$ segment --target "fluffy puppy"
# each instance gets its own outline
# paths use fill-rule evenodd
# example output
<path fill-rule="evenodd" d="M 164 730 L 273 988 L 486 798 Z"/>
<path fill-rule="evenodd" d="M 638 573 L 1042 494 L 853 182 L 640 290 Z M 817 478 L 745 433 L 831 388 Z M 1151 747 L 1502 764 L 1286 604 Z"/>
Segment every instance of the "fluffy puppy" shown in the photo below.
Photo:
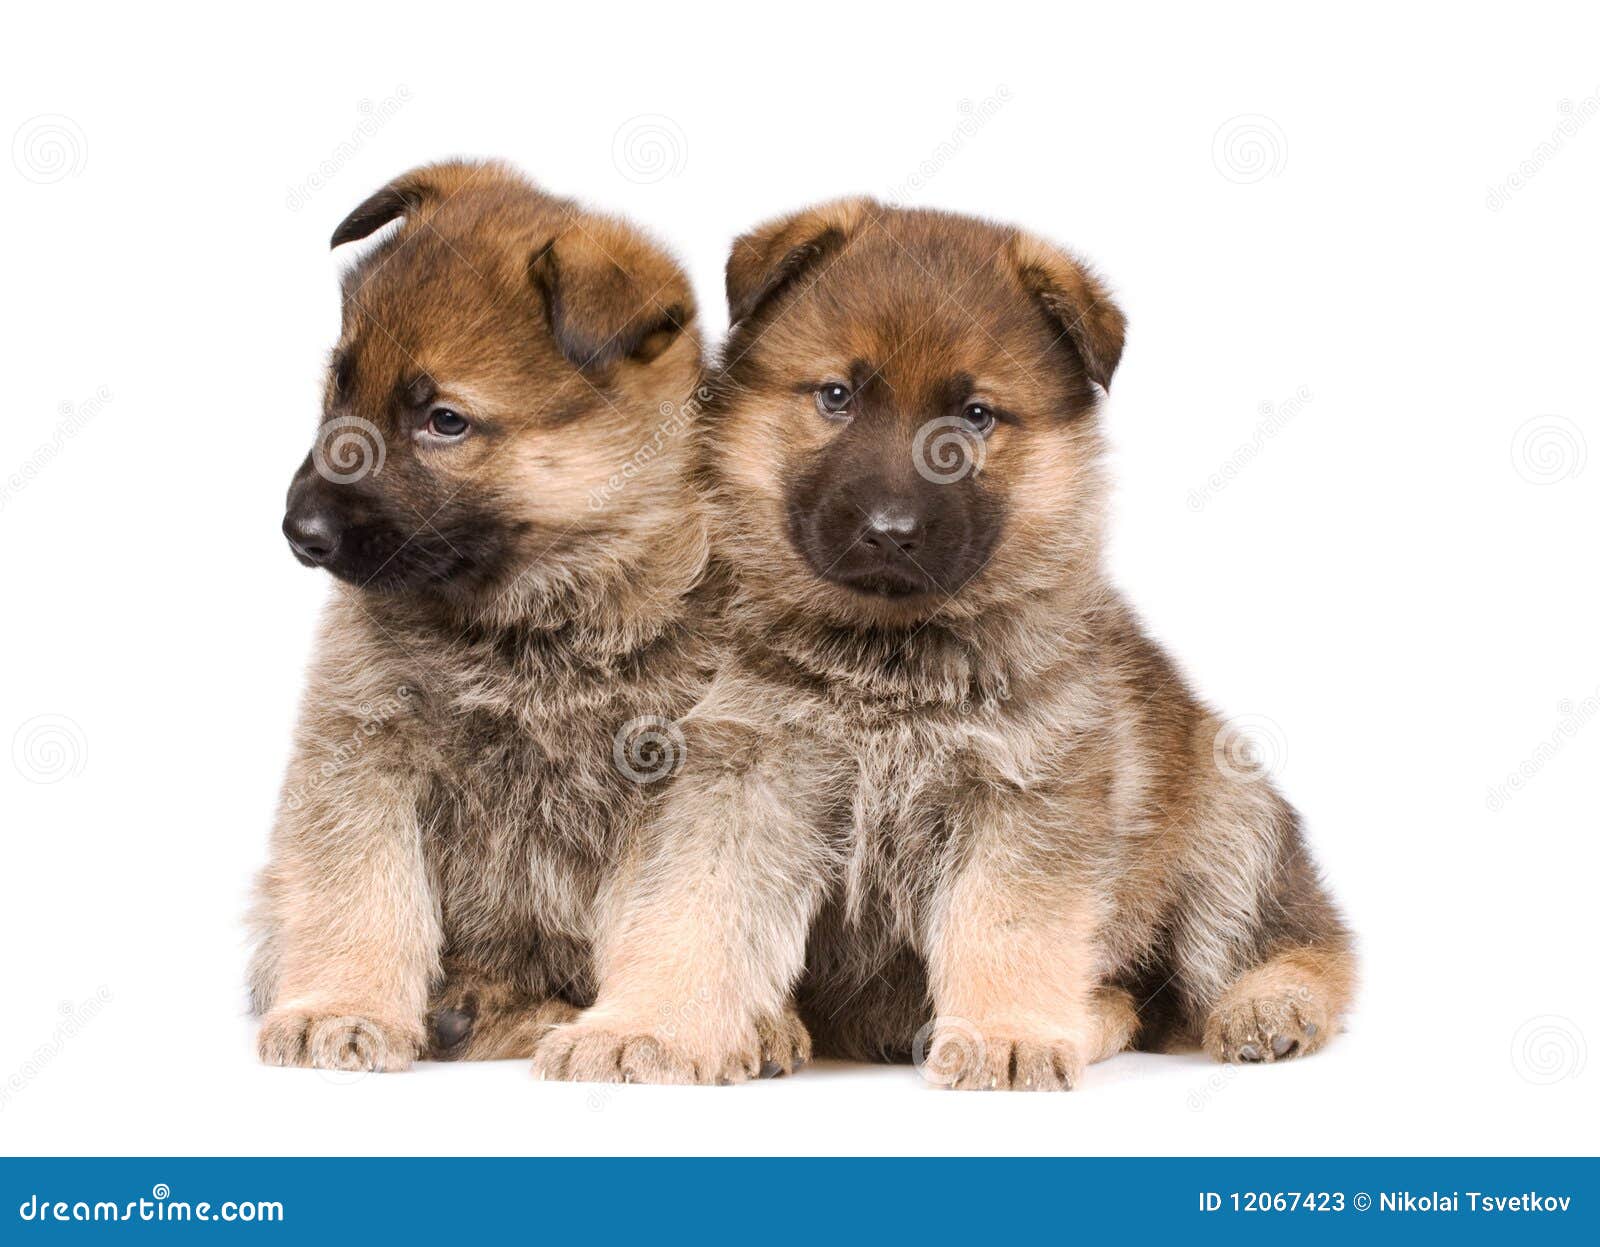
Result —
<path fill-rule="evenodd" d="M 621 924 L 607 934 L 597 1005 L 541 1042 L 535 1063 L 550 1076 L 693 1081 L 760 1041 L 754 1021 L 795 996 L 821 1053 L 919 1061 L 929 1079 L 957 1088 L 1070 1088 L 1085 1064 L 1127 1046 L 1197 1039 L 1220 1061 L 1271 1061 L 1314 1051 L 1333 1034 L 1353 990 L 1352 943 L 1309 858 L 1296 817 L 1223 723 L 1198 703 L 1101 572 L 1104 482 L 1096 407 L 1121 358 L 1125 320 L 1099 281 L 1069 255 L 1027 233 L 975 219 L 851 200 L 806 210 L 740 238 L 727 267 L 733 326 L 702 422 L 705 482 L 714 502 L 714 554 L 729 580 L 728 651 L 706 697 L 687 719 L 687 763 L 666 801 Z"/>
<path fill-rule="evenodd" d="M 359 205 L 332 235 L 335 248 L 399 223 L 344 276 L 342 330 L 328 370 L 321 429 L 290 488 L 283 528 L 296 558 L 337 579 L 324 617 L 253 920 L 257 945 L 249 976 L 264 1062 L 396 1070 L 431 1047 L 437 1056 L 526 1056 L 543 1030 L 592 998 L 591 944 L 604 886 L 645 808 L 672 771 L 673 721 L 699 694 L 706 671 L 703 634 L 690 622 L 708 548 L 686 473 L 687 408 L 701 365 L 690 287 L 675 261 L 632 226 L 547 194 L 501 164 L 443 163 L 406 173 Z"/>

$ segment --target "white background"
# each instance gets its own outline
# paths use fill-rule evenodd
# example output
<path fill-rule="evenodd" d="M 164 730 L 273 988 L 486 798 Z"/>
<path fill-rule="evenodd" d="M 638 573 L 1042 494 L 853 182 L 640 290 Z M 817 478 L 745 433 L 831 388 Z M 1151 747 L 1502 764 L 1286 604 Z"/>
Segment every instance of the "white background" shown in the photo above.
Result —
<path fill-rule="evenodd" d="M 608 1152 L 1529 1153 L 1595 1151 L 1600 1030 L 1594 927 L 1600 701 L 1595 539 L 1600 533 L 1600 298 L 1600 21 L 1581 7 L 1518 6 L 1500 16 L 1345 6 L 1325 21 L 1269 6 L 1115 14 L 1106 5 L 922 6 L 879 18 L 870 6 L 448 6 L 387 3 L 361 15 L 283 3 L 270 12 L 13 9 L 0 99 L 4 349 L 8 415 L 0 424 L 5 605 L 0 617 L 0 1002 L 0 1143 L 9 1152 Z M 538 1085 L 519 1062 L 351 1078 L 257 1067 L 244 1008 L 242 907 L 264 847 L 324 578 L 295 564 L 278 532 L 283 493 L 317 422 L 321 366 L 338 324 L 332 226 L 368 192 L 415 163 L 452 154 L 504 155 L 552 188 L 643 220 L 687 259 L 710 331 L 722 326 L 721 263 L 736 232 L 808 201 L 855 191 L 1011 219 L 1083 251 L 1112 279 L 1132 326 L 1106 414 L 1118 482 L 1112 557 L 1118 578 L 1206 696 L 1250 725 L 1274 763 L 1364 944 L 1366 983 L 1348 1033 L 1308 1062 L 1228 1070 L 1197 1057 L 1124 1056 L 1096 1068 L 1070 1097 L 925 1091 L 910 1068 L 816 1067 L 791 1080 L 728 1090 Z"/>

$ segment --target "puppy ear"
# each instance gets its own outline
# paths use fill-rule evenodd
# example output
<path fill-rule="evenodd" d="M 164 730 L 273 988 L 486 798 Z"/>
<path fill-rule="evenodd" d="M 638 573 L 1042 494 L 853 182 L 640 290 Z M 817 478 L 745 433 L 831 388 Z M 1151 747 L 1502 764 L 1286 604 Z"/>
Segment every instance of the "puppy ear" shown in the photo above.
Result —
<path fill-rule="evenodd" d="M 1126 318 L 1113 301 L 1107 288 L 1094 273 L 1068 253 L 1036 237 L 1019 231 L 1013 236 L 1009 249 L 1010 260 L 1025 289 L 1035 298 L 1050 321 L 1075 350 L 1089 379 L 1106 391 L 1123 352 Z"/>
<path fill-rule="evenodd" d="M 431 201 L 450 198 L 474 183 L 511 180 L 514 176 L 505 166 L 492 161 L 449 160 L 419 167 L 398 176 L 351 211 L 335 230 L 331 238 L 331 248 L 362 239 L 400 216 L 416 213 Z"/>
<path fill-rule="evenodd" d="M 858 197 L 818 205 L 760 227 L 736 239 L 726 267 L 726 285 L 731 325 L 745 320 L 825 258 L 841 249 L 856 233 L 884 211 L 872 198 Z"/>
<path fill-rule="evenodd" d="M 647 363 L 661 354 L 693 322 L 697 309 L 685 274 L 673 259 L 629 225 L 609 218 L 585 217 L 535 251 L 530 263 L 530 277 L 542 297 L 554 339 L 568 361 L 584 371 L 602 371 L 624 358 Z"/>

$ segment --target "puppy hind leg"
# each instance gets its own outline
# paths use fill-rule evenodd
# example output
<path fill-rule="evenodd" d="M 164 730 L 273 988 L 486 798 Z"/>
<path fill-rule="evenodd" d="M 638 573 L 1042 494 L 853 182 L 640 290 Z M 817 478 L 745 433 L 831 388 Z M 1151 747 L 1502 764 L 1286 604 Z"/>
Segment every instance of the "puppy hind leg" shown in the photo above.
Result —
<path fill-rule="evenodd" d="M 1277 1061 L 1311 1053 L 1327 1042 L 1352 997 L 1355 976 L 1354 959 L 1348 948 L 1325 944 L 1285 950 L 1247 971 L 1224 992 L 1205 1020 L 1203 1047 L 1218 1061 L 1251 1063 Z"/>

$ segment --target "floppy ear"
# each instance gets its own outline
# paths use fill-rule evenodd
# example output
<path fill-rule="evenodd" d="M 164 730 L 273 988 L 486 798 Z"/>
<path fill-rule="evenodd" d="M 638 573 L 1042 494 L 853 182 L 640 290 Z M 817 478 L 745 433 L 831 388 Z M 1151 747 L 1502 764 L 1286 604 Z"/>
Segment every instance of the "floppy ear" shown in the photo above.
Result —
<path fill-rule="evenodd" d="M 1075 350 L 1089 379 L 1106 391 L 1123 351 L 1126 319 L 1099 278 L 1070 254 L 1036 237 L 1020 231 L 1013 236 L 1009 250 L 1010 259 L 1024 287 L 1033 296 L 1057 331 Z"/>
<path fill-rule="evenodd" d="M 870 198 L 860 197 L 824 203 L 762 226 L 736 239 L 726 267 L 726 285 L 731 323 L 737 326 L 826 257 L 838 251 L 865 225 L 882 213 L 882 208 Z"/>
<path fill-rule="evenodd" d="M 585 217 L 535 251 L 530 263 L 530 275 L 543 300 L 552 333 L 565 358 L 582 370 L 600 371 L 625 358 L 647 363 L 661 354 L 693 322 L 697 309 L 685 274 L 674 260 L 629 225 L 604 217 Z"/>

